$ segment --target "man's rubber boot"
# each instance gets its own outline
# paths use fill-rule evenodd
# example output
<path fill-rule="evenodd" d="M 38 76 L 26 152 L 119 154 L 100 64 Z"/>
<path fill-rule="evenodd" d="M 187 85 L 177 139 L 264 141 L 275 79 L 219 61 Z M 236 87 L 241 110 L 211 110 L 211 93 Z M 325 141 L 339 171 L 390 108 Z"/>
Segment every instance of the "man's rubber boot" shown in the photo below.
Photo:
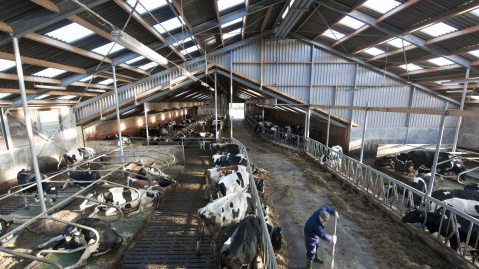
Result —
<path fill-rule="evenodd" d="M 312 265 L 313 261 L 307 258 L 306 259 L 306 269 L 312 269 Z"/>
<path fill-rule="evenodd" d="M 324 260 L 319 257 L 319 250 L 316 250 L 316 254 L 314 260 L 322 264 L 323 262 L 324 264 Z"/>

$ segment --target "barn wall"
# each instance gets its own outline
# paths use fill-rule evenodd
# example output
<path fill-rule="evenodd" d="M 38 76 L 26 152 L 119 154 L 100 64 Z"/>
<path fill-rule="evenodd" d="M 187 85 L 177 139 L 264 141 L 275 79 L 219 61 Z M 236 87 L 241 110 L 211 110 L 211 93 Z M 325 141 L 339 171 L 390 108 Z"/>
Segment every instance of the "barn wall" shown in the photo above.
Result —
<path fill-rule="evenodd" d="M 35 151 L 39 160 L 40 171 L 48 170 L 47 167 L 47 163 L 43 162 L 42 159 L 47 157 L 51 157 L 49 160 L 56 161 L 69 150 L 78 147 L 79 143 L 77 135 L 75 115 L 71 113 L 70 109 L 66 107 L 60 107 L 60 113 L 63 120 L 63 129 L 61 133 L 61 137 L 52 140 L 53 143 L 38 139 L 39 142 L 35 143 Z M 28 144 L 23 146 L 14 148 L 10 150 L 6 150 L 0 151 L 0 172 L 0 189 L 4 189 L 13 186 L 17 184 L 16 177 L 17 173 L 22 169 L 33 169 L 32 166 L 31 155 L 29 146 Z"/>
<path fill-rule="evenodd" d="M 463 118 L 462 129 L 462 134 L 459 139 L 458 146 L 470 149 L 479 150 L 479 119 L 477 118 Z M 475 109 L 475 110 L 479 110 L 479 109 Z"/>

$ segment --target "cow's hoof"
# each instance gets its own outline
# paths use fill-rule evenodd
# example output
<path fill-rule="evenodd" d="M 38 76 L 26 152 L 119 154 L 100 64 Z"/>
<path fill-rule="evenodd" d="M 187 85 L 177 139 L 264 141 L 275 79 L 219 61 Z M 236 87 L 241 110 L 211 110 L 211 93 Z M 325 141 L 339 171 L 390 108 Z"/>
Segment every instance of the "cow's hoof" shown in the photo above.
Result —
<path fill-rule="evenodd" d="M 202 255 L 201 251 L 196 251 L 196 256 L 198 256 L 198 257 Z"/>

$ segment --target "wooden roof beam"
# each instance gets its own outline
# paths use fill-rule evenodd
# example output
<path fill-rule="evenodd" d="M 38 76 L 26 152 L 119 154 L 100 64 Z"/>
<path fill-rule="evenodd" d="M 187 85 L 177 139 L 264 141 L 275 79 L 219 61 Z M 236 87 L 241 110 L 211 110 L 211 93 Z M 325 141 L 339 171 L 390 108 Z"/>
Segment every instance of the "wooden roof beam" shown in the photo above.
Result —
<path fill-rule="evenodd" d="M 180 16 L 181 16 L 184 22 L 191 33 L 193 33 L 192 27 L 191 26 L 188 21 L 184 15 L 182 7 L 178 4 L 177 0 L 171 0 L 176 9 L 180 12 Z M 192 35 L 203 54 L 205 54 L 205 51 L 201 45 L 200 41 L 198 39 L 195 35 Z"/>
<path fill-rule="evenodd" d="M 84 69 L 79 68 L 65 65 L 47 61 L 37 59 L 23 56 L 21 56 L 21 59 L 22 63 L 45 67 L 51 67 L 76 73 L 86 74 L 86 70 Z M 15 61 L 15 59 L 14 54 L 4 52 L 0 52 L 0 59 L 3 59 Z"/>
<path fill-rule="evenodd" d="M 271 14 L 271 12 L 274 6 L 269 6 L 267 10 L 266 14 L 264 18 L 260 29 L 260 33 L 263 33 L 264 29 L 269 18 Z"/>
<path fill-rule="evenodd" d="M 415 4 L 422 0 L 410 0 L 400 5 L 386 13 L 381 16 L 377 19 L 376 18 L 376 23 L 378 23 L 394 15 Z"/>
<path fill-rule="evenodd" d="M 445 20 L 456 16 L 473 10 L 479 7 L 479 0 L 475 0 L 463 5 L 432 18 L 426 20 L 416 24 L 410 26 L 406 28 L 401 31 L 401 35 L 404 35 L 409 34 L 422 29 L 438 22 L 444 21 Z"/>
<path fill-rule="evenodd" d="M 366 30 L 370 28 L 370 26 L 366 25 L 364 25 L 356 30 L 350 34 L 342 38 L 335 42 L 331 45 L 329 46 L 332 48 L 341 43 L 349 39 Z"/>
<path fill-rule="evenodd" d="M 446 80 L 452 80 L 463 79 L 465 78 L 465 74 L 461 75 L 459 75 L 445 76 L 435 77 L 431 78 L 414 80 L 415 83 L 424 83 L 437 81 Z M 471 78 L 479 77 L 479 73 L 474 73 L 469 76 Z"/>
<path fill-rule="evenodd" d="M 424 45 L 428 45 L 446 40 L 457 37 L 462 36 L 476 32 L 478 32 L 479 30 L 479 25 L 477 25 L 472 27 L 460 30 L 439 36 L 435 38 L 430 39 L 425 41 Z"/>
<path fill-rule="evenodd" d="M 430 55 L 426 56 L 413 59 L 408 59 L 407 61 L 408 65 L 410 63 L 415 63 L 420 62 L 427 61 L 431 59 L 438 58 L 438 56 L 436 55 Z M 388 69 L 400 66 L 405 64 L 405 62 L 401 62 L 402 63 L 400 63 L 391 64 L 384 67 L 387 69 Z"/>
<path fill-rule="evenodd" d="M 460 68 L 463 66 L 456 64 L 451 64 L 453 65 L 448 65 L 439 67 L 423 69 L 419 70 L 411 71 L 407 72 L 399 73 L 396 75 L 403 76 L 419 74 L 434 72 L 440 71 L 442 70 L 446 70 L 458 68 Z"/>
<path fill-rule="evenodd" d="M 383 37 L 378 39 L 375 41 L 359 47 L 349 52 L 349 54 L 353 55 L 363 51 L 367 49 L 381 44 L 396 38 L 395 36 L 388 36 L 390 35 Z"/>
<path fill-rule="evenodd" d="M 403 51 L 406 51 L 411 50 L 417 48 L 417 46 L 415 45 L 407 45 L 409 46 L 405 46 L 404 49 L 402 48 L 397 49 L 392 51 L 372 57 L 364 61 L 369 62 L 386 57 L 387 57 L 401 53 L 403 53 Z"/>
<path fill-rule="evenodd" d="M 219 11 L 218 7 L 217 0 L 212 1 L 214 2 L 215 10 L 218 23 L 219 21 L 220 23 L 220 18 Z M 224 42 L 222 30 L 222 28 L 220 24 L 219 27 L 218 26 L 221 41 L 223 48 L 225 47 Z"/>
<path fill-rule="evenodd" d="M 244 35 L 246 28 L 247 16 L 245 16 L 243 17 L 242 34 L 242 40 L 244 40 Z M 246 0 L 245 3 L 245 8 L 246 12 L 248 12 L 250 1 L 251 0 Z M 215 1 L 216 3 L 218 2 L 216 1 Z"/>
<path fill-rule="evenodd" d="M 30 76 L 24 76 L 24 81 L 42 83 L 47 83 L 52 84 L 61 85 L 61 81 L 57 79 L 46 78 L 42 77 Z M 92 84 L 88 85 L 88 83 L 79 82 L 75 82 L 68 85 L 75 86 L 85 87 L 89 86 L 89 88 L 114 90 L 113 89 L 113 87 L 105 85 L 97 84 Z M 18 80 L 18 75 L 16 74 L 0 73 L 0 79 L 9 80 Z"/>
<path fill-rule="evenodd" d="M 7 23 L 3 22 L 0 21 L 0 31 L 3 31 L 9 33 L 13 33 L 13 30 L 12 29 Z"/>
<path fill-rule="evenodd" d="M 318 4 L 315 8 L 314 6 L 314 2 L 313 5 L 314 9 L 313 10 L 305 19 L 294 32 L 295 33 L 297 33 L 304 25 L 316 12 L 320 7 L 321 5 Z"/>
<path fill-rule="evenodd" d="M 82 93 L 84 92 L 79 92 L 61 91 L 51 91 L 46 93 L 46 94 L 51 95 L 61 96 L 66 95 L 85 96 L 90 97 L 94 97 L 98 95 L 97 93 L 92 93 L 88 92 Z M 5 93 L 20 94 L 20 89 L 19 89 L 0 88 L 0 93 Z M 26 94 L 37 94 L 37 91 L 32 89 L 26 89 Z"/>
<path fill-rule="evenodd" d="M 446 90 L 457 89 L 461 89 L 461 91 L 464 87 L 464 85 L 460 85 L 462 84 L 458 85 L 448 85 L 442 86 L 428 87 L 432 90 Z M 468 83 L 467 88 L 474 88 L 476 87 L 476 83 Z"/>
<path fill-rule="evenodd" d="M 30 0 L 30 1 L 35 3 L 53 12 L 58 13 L 60 12 L 59 8 L 52 2 L 48 0 Z"/>
<path fill-rule="evenodd" d="M 100 73 L 95 73 L 94 76 L 110 79 L 113 79 L 113 76 L 108 74 Z M 126 79 L 122 77 L 117 75 L 116 78 L 116 80 L 125 82 L 130 83 L 134 82 L 133 81 L 128 79 Z"/>

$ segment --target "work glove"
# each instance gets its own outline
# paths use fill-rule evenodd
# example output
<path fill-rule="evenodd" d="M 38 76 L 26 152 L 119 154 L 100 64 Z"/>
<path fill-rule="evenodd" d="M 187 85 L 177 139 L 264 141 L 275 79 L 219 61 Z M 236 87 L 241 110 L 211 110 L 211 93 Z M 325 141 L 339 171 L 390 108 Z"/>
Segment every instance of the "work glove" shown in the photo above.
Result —
<path fill-rule="evenodd" d="M 337 241 L 337 236 L 335 235 L 333 235 L 332 241 L 334 245 Z"/>

